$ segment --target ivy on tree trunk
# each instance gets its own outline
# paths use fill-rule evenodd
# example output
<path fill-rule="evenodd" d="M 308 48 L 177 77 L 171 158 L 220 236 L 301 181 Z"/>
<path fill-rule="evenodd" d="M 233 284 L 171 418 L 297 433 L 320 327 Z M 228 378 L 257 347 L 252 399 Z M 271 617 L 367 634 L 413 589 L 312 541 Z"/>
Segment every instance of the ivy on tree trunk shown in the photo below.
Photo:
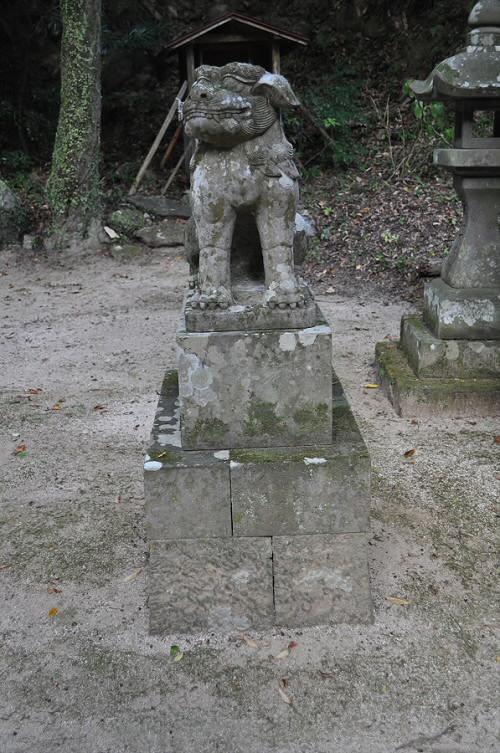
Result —
<path fill-rule="evenodd" d="M 95 242 L 100 215 L 99 160 L 101 105 L 101 0 L 61 0 L 61 13 L 63 26 L 60 67 L 61 73 L 61 92 L 59 117 L 52 159 L 51 172 L 48 183 L 48 196 L 52 214 L 53 232 L 64 242 L 69 238 Z"/>

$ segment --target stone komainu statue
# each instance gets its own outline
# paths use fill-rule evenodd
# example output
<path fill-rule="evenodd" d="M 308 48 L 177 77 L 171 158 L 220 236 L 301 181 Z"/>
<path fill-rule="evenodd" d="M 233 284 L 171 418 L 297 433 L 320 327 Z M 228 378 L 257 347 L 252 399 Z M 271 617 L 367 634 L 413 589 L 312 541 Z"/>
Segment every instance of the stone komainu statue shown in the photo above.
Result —
<path fill-rule="evenodd" d="M 269 73 L 259 66 L 243 63 L 232 63 L 219 67 L 203 65 L 196 70 L 192 88 L 184 106 L 184 121 L 186 135 L 197 140 L 192 161 L 191 202 L 199 256 L 199 267 L 197 288 L 191 300 L 193 307 L 225 308 L 233 303 L 231 288 L 231 250 L 235 223 L 240 214 L 254 216 L 260 239 L 266 286 L 263 302 L 270 306 L 293 307 L 305 305 L 308 295 L 306 287 L 298 282 L 294 272 L 293 249 L 295 218 L 298 196 L 297 169 L 293 161 L 293 147 L 286 139 L 280 122 L 279 108 L 297 107 L 299 103 L 286 79 L 279 75 Z"/>

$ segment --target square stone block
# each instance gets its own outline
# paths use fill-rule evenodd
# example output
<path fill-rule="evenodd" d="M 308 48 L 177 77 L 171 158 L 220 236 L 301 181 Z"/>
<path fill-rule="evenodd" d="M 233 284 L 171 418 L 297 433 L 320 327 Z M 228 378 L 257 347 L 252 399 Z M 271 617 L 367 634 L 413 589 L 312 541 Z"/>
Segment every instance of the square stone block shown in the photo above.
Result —
<path fill-rule="evenodd" d="M 365 533 L 347 533 L 343 534 L 323 534 L 273 538 L 273 553 L 276 623 L 288 627 L 334 623 L 369 623 L 373 620 L 367 560 L 367 546 Z"/>
<path fill-rule="evenodd" d="M 336 430 L 330 444 L 298 448 L 267 448 L 231 450 L 230 454 L 233 530 L 234 536 L 287 535 L 292 534 L 366 531 L 368 527 L 368 515 L 370 496 L 370 458 L 345 398 L 341 396 L 334 401 L 333 422 Z"/>
<path fill-rule="evenodd" d="M 225 633 L 234 630 L 260 629 L 272 625 L 274 616 L 271 542 L 270 538 L 240 538 L 236 539 L 198 539 L 167 541 L 151 541 L 150 546 L 150 558 L 148 570 L 148 599 L 150 619 L 150 632 L 154 634 L 166 634 L 174 632 L 194 632 L 209 630 Z"/>
<path fill-rule="evenodd" d="M 169 371 L 165 376 L 152 430 L 151 441 L 144 463 L 145 519 L 148 540 L 221 536 L 230 536 L 232 531 L 231 510 L 229 453 L 197 452 L 184 451 L 180 446 L 180 422 L 178 398 L 177 372 Z"/>
<path fill-rule="evenodd" d="M 445 340 L 435 337 L 427 326 L 417 317 L 409 317 L 402 318 L 401 335 L 401 347 L 408 358 L 409 363 L 415 373 L 419 377 L 442 378 L 496 378 L 500 373 L 500 340 Z"/>
<path fill-rule="evenodd" d="M 439 278 L 427 284 L 424 291 L 424 310 L 423 314 L 424 322 L 428 325 L 435 336 L 441 339 L 500 340 L 500 290 L 490 288 L 471 288 L 465 289 L 453 288 Z"/>
<path fill-rule="evenodd" d="M 193 537 L 218 537 L 231 536 L 231 510 L 229 464 L 221 462 L 210 463 L 209 457 L 198 465 L 193 462 L 185 465 L 180 464 L 164 463 L 159 470 L 145 470 L 144 484 L 145 492 L 145 521 L 148 540 Z"/>
<path fill-rule="evenodd" d="M 331 329 L 323 323 L 313 327 L 296 330 L 241 331 L 200 333 L 178 332 L 179 360 L 179 389 L 182 443 L 183 448 L 192 450 L 249 447 L 316 445 L 330 442 L 332 426 L 331 378 Z"/>

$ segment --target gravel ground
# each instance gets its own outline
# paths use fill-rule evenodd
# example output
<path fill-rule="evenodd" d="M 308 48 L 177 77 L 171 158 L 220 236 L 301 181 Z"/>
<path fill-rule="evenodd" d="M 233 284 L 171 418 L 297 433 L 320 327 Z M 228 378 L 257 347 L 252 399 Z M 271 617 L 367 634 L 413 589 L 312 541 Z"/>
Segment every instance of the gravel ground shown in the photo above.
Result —
<path fill-rule="evenodd" d="M 369 293 L 319 295 L 334 332 L 334 361 L 371 453 L 374 471 L 370 555 L 376 622 L 370 627 L 335 626 L 251 635 L 255 643 L 212 635 L 149 637 L 144 585 L 146 543 L 143 528 L 142 459 L 163 373 L 175 360 L 174 336 L 188 270 L 183 261 L 159 251 L 125 261 L 98 255 L 57 263 L 4 253 L 0 258 L 2 370 L 0 458 L 2 473 L 0 580 L 3 599 L 0 722 L 0 749 L 6 753 L 313 753 L 414 753 L 485 753 L 498 750 L 498 649 L 495 645 L 494 523 L 500 488 L 500 426 L 492 419 L 399 419 L 380 391 L 363 387 L 374 380 L 373 357 L 376 340 L 397 336 L 401 314 L 411 307 L 409 303 Z M 285 677 L 293 704 L 285 703 L 277 687 Z M 184 650 L 182 661 L 174 662 L 168 654 L 173 642 Z M 287 659 L 275 656 L 292 640 L 298 644 Z M 417 451 L 409 461 L 402 454 L 414 447 Z"/>

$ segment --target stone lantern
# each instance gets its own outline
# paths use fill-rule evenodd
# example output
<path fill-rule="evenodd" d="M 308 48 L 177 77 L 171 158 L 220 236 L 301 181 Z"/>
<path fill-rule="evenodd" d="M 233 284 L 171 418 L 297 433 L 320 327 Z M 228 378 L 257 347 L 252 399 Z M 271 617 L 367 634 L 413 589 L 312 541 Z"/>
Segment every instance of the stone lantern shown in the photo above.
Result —
<path fill-rule="evenodd" d="M 416 413 L 447 413 L 453 415 L 472 412 L 487 415 L 500 415 L 500 0 L 482 0 L 470 12 L 467 45 L 464 50 L 438 64 L 426 81 L 414 81 L 411 87 L 416 97 L 425 102 L 440 100 L 455 110 L 455 130 L 453 147 L 436 149 L 433 163 L 453 172 L 455 187 L 464 207 L 464 224 L 443 266 L 441 277 L 425 286 L 423 317 L 403 317 L 399 346 L 383 343 L 377 345 L 377 359 L 382 381 L 397 411 L 402 415 Z"/>

